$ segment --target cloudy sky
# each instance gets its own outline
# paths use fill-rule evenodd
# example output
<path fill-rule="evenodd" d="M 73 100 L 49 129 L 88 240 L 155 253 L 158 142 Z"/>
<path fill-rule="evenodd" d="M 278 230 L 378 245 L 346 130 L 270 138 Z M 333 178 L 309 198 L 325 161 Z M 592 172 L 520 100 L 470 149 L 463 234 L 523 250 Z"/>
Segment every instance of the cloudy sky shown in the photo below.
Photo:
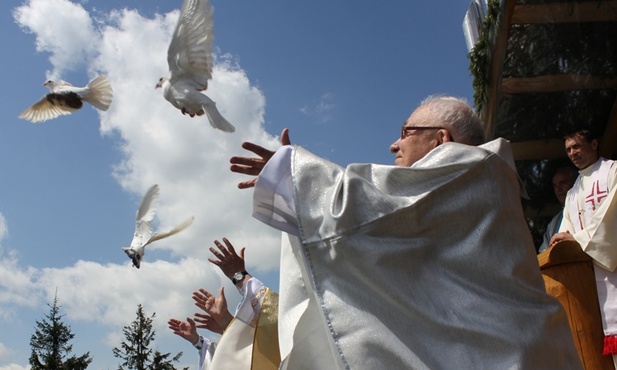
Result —
<path fill-rule="evenodd" d="M 185 352 L 181 363 L 196 368 L 196 350 L 168 330 L 165 323 L 171 316 L 182 319 L 197 312 L 189 295 L 200 286 L 213 291 L 224 285 L 232 308 L 239 298 L 231 283 L 206 261 L 213 241 L 227 235 L 237 248 L 245 246 L 249 271 L 277 289 L 280 235 L 251 218 L 251 190 L 237 190 L 236 183 L 247 179 L 229 171 L 228 157 L 243 153 L 239 144 L 248 140 L 276 149 L 281 129 L 289 126 L 292 141 L 343 166 L 352 162 L 393 163 L 388 147 L 397 137 L 401 124 L 424 97 L 437 92 L 472 98 L 473 93 L 461 25 L 469 0 L 410 1 L 406 0 L 365 1 L 315 0 L 311 2 L 212 0 L 215 9 L 214 73 L 206 94 L 216 101 L 221 112 L 238 129 L 233 135 L 214 130 L 205 119 L 181 116 L 154 88 L 158 78 L 167 74 L 166 52 L 182 0 L 3 0 L 0 5 L 0 33 L 5 49 L 0 55 L 2 83 L 0 123 L 0 370 L 29 369 L 30 341 L 36 320 L 43 320 L 56 293 L 64 318 L 75 335 L 73 354 L 80 355 L 89 351 L 94 360 L 90 369 L 114 369 L 120 364 L 111 351 L 123 341 L 122 327 L 133 322 L 138 303 L 155 316 L 156 348 L 162 352 Z M 73 114 L 36 125 L 17 118 L 19 114 L 48 91 L 41 84 L 48 79 L 62 79 L 81 86 L 101 73 L 109 77 L 115 93 L 110 110 L 102 114 L 89 106 Z M 195 223 L 182 233 L 149 246 L 140 270 L 135 269 L 120 248 L 129 244 L 133 233 L 135 211 L 144 192 L 156 182 L 161 190 L 156 227 L 163 230 L 194 214 Z"/>

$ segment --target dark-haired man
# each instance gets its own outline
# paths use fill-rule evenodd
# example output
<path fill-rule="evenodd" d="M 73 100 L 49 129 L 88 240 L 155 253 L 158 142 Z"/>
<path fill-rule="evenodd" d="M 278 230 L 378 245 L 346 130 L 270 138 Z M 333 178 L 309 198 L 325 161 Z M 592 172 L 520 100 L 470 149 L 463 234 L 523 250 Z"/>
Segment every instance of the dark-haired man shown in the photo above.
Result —
<path fill-rule="evenodd" d="M 576 240 L 587 254 L 593 258 L 599 302 L 605 336 L 604 345 L 604 355 L 612 355 L 617 370 L 617 275 L 615 271 L 617 267 L 617 210 L 615 193 L 617 189 L 617 166 L 615 161 L 603 158 L 599 154 L 599 140 L 588 130 L 580 130 L 565 136 L 565 147 L 567 155 L 575 166 L 579 169 L 579 175 L 574 185 L 567 195 L 564 211 L 564 216 L 559 233 L 553 236 L 551 244 L 564 240 Z"/>

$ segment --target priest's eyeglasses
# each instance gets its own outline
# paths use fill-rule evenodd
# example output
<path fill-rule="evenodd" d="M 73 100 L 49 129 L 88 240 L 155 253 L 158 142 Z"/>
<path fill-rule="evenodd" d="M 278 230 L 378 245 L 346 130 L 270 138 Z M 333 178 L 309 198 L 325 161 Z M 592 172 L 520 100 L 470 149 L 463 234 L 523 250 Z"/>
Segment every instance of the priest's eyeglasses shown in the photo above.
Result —
<path fill-rule="evenodd" d="M 409 136 L 411 136 L 411 132 L 410 134 L 409 131 L 416 130 L 423 130 L 434 129 L 438 130 L 441 129 L 445 129 L 444 127 L 430 126 L 402 126 L 401 131 L 401 140 Z"/>

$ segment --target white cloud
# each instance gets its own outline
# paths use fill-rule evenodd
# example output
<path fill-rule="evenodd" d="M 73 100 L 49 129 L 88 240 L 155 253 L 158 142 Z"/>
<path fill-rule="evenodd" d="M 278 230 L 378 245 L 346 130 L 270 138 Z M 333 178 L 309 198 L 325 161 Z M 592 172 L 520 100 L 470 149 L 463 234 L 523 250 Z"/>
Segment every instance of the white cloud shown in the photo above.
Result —
<path fill-rule="evenodd" d="M 8 232 L 7 226 L 5 218 L 1 212 L 0 215 L 0 242 L 7 236 Z"/>
<path fill-rule="evenodd" d="M 26 4 L 15 9 L 13 16 L 19 25 L 28 32 L 36 34 L 36 50 L 40 52 L 49 52 L 51 61 L 55 69 L 48 74 L 48 78 L 56 78 L 61 75 L 64 70 L 72 70 L 84 64 L 91 56 L 97 46 L 100 35 L 95 29 L 91 18 L 82 6 L 65 0 L 29 0 Z"/>
<path fill-rule="evenodd" d="M 39 303 L 38 294 L 35 282 L 37 271 L 30 267 L 23 267 L 18 264 L 15 250 L 6 252 L 0 246 L 0 318 L 7 320 L 12 318 L 16 313 L 16 309 L 21 306 L 32 307 Z"/>
<path fill-rule="evenodd" d="M 10 349 L 6 347 L 3 343 L 0 343 L 0 360 L 2 360 L 8 357 L 10 353 Z M 2 369 L 1 367 L 0 369 Z"/>
<path fill-rule="evenodd" d="M 29 370 L 31 369 L 31 365 L 23 366 L 16 364 L 8 364 L 10 365 L 2 366 L 1 365 L 0 370 Z"/>
<path fill-rule="evenodd" d="M 14 16 L 19 25 L 36 35 L 38 51 L 49 53 L 55 76 L 83 65 L 92 79 L 98 74 L 108 75 L 114 90 L 114 99 L 109 111 L 99 114 L 101 135 L 114 135 L 120 139 L 118 146 L 124 158 L 109 176 L 114 176 L 124 189 L 140 197 L 153 183 L 159 183 L 161 190 L 158 213 L 159 229 L 166 229 L 191 215 L 197 216 L 193 225 L 182 233 L 149 245 L 140 270 L 131 268 L 129 260 L 123 265 L 79 261 L 71 266 L 39 269 L 20 267 L 14 254 L 0 254 L 0 304 L 5 308 L 52 302 L 57 287 L 60 306 L 70 320 L 94 322 L 116 328 L 108 336 L 117 340 L 117 328 L 133 321 L 138 302 L 150 313 L 156 312 L 161 328 L 168 317 L 185 317 L 194 311 L 190 293 L 199 286 L 216 291 L 221 285 L 221 277 L 206 260 L 213 240 L 226 235 L 238 249 L 245 245 L 248 268 L 254 271 L 268 271 L 278 267 L 279 233 L 270 230 L 250 217 L 252 191 L 237 190 L 236 183 L 247 179 L 229 172 L 229 156 L 243 154 L 239 144 L 248 140 L 270 148 L 278 147 L 278 140 L 264 131 L 265 98 L 230 55 L 218 56 L 211 82 L 206 94 L 216 101 L 220 112 L 236 126 L 236 133 L 230 134 L 212 129 L 205 117 L 190 118 L 183 115 L 163 98 L 161 91 L 153 89 L 159 77 L 167 74 L 166 51 L 179 12 L 147 18 L 132 10 L 115 11 L 96 20 L 80 5 L 64 0 L 32 0 L 15 9 Z M 173 261 L 156 260 L 157 250 L 167 252 Z M 7 232 L 3 217 L 0 221 L 0 237 Z M 47 21 L 49 14 L 54 14 L 54 22 Z"/>
<path fill-rule="evenodd" d="M 321 95 L 317 103 L 313 105 L 309 106 L 308 104 L 299 109 L 304 114 L 308 116 L 315 117 L 321 123 L 327 123 L 332 119 L 331 114 L 335 110 L 337 105 L 334 102 L 336 96 L 332 93 L 328 92 Z"/>
<path fill-rule="evenodd" d="M 99 48 L 86 54 L 92 78 L 100 72 L 108 76 L 114 89 L 114 100 L 109 111 L 101 114 L 101 134 L 117 133 L 121 140 L 120 146 L 124 159 L 115 167 L 114 176 L 125 189 L 140 196 L 155 182 L 162 188 L 158 215 L 163 229 L 194 214 L 196 219 L 192 227 L 178 236 L 152 245 L 151 249 L 167 249 L 175 255 L 205 258 L 210 254 L 205 247 L 211 245 L 213 239 L 226 235 L 235 243 L 254 242 L 247 248 L 259 248 L 259 253 L 248 253 L 253 259 L 249 262 L 267 270 L 275 268 L 278 262 L 278 235 L 250 218 L 252 192 L 237 190 L 236 183 L 246 179 L 229 171 L 229 156 L 243 153 L 239 145 L 247 139 L 271 148 L 278 147 L 278 140 L 264 131 L 265 98 L 262 93 L 251 84 L 246 74 L 228 55 L 218 57 L 207 94 L 213 99 L 224 116 L 237 127 L 237 133 L 231 134 L 212 129 L 205 117 L 191 118 L 183 115 L 163 98 L 161 91 L 153 89 L 159 77 L 167 74 L 166 52 L 178 14 L 176 11 L 150 19 L 142 16 L 136 11 L 127 9 L 109 14 L 107 24 L 92 32 Z M 55 70 L 64 70 L 71 63 L 58 55 L 79 54 L 64 29 L 37 27 L 49 9 L 45 1 L 33 0 L 15 11 L 17 21 L 34 32 L 39 40 L 44 29 L 46 47 Z M 73 11 L 57 13 L 54 23 L 93 23 L 87 12 L 66 0 L 53 0 L 54 6 Z"/>

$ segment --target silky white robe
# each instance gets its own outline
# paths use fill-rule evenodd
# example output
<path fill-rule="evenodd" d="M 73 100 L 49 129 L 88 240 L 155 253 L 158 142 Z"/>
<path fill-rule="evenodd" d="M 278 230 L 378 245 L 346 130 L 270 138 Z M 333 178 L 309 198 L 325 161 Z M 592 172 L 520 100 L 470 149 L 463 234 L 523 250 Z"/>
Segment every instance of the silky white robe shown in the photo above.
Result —
<path fill-rule="evenodd" d="M 268 289 L 258 278 L 251 277 L 239 290 L 242 298 L 237 307 L 232 321 L 221 337 L 218 344 L 203 337 L 203 345 L 199 352 L 199 369 L 204 370 L 252 370 L 254 348 L 253 344 L 256 336 L 256 328 L 262 312 L 262 305 Z M 271 340 L 276 343 L 276 337 Z"/>
<path fill-rule="evenodd" d="M 572 188 L 567 194 L 563 220 L 560 229 L 562 231 L 569 231 L 584 251 L 594 259 L 594 270 L 604 333 L 606 336 L 617 335 L 617 270 L 617 206 L 617 162 L 601 158 L 597 162 L 583 170 L 579 171 L 579 176 Z"/>
<path fill-rule="evenodd" d="M 507 141 L 496 140 L 480 148 L 450 142 L 439 146 L 411 167 L 356 164 L 343 168 L 315 156 L 300 148 L 282 147 L 271 159 L 258 178 L 254 196 L 254 216 L 272 226 L 295 235 L 282 251 L 279 314 L 279 336 L 283 369 L 581 369 L 564 311 L 558 302 L 545 292 L 532 240 L 522 212 L 519 183 Z"/>

